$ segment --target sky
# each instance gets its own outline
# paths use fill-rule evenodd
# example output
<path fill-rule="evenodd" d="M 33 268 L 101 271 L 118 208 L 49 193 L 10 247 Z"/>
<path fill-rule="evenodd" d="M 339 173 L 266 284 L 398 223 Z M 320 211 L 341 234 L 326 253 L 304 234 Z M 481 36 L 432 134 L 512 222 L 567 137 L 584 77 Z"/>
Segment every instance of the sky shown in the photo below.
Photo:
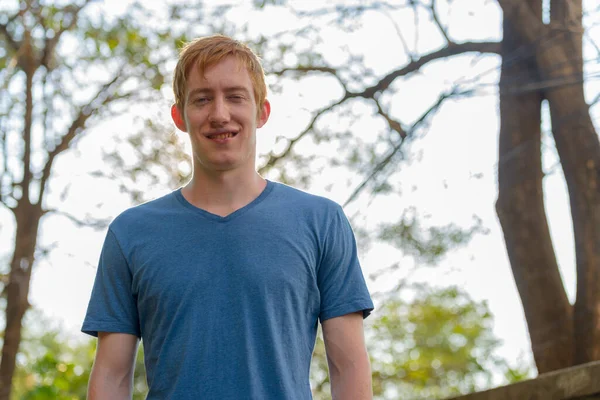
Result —
<path fill-rule="evenodd" d="M 521 305 L 511 272 L 494 206 L 497 195 L 498 103 L 492 89 L 477 96 L 446 102 L 424 135 L 410 145 L 411 162 L 402 162 L 393 178 L 404 189 L 401 197 L 392 196 L 377 198 L 369 205 L 365 197 L 349 205 L 345 211 L 352 216 L 358 209 L 372 227 L 397 215 L 413 205 L 431 226 L 453 223 L 466 227 L 472 225 L 474 214 L 480 219 L 488 233 L 476 235 L 468 245 L 451 252 L 440 263 L 439 269 L 422 268 L 415 277 L 437 286 L 457 285 L 465 290 L 475 299 L 487 302 L 495 318 L 494 333 L 504 342 L 499 353 L 510 361 L 530 360 L 529 342 Z M 33 276 L 30 301 L 69 333 L 78 336 L 95 276 L 95 269 L 105 232 L 75 227 L 64 217 L 53 217 L 43 224 L 40 240 L 43 245 L 57 244 L 49 256 L 39 262 Z M 133 112 L 97 125 L 77 145 L 77 150 L 60 158 L 56 165 L 56 184 L 70 183 L 70 193 L 63 206 L 81 215 L 93 211 L 98 202 L 104 202 L 103 211 L 114 217 L 132 204 L 112 184 L 90 179 L 89 171 L 106 167 L 100 149 L 109 145 L 113 137 L 135 129 Z M 490 56 L 473 63 L 467 57 L 428 66 L 422 74 L 394 86 L 396 94 L 387 99 L 393 114 L 405 120 L 412 119 L 428 106 L 439 87 L 463 76 L 483 75 L 488 83 L 498 79 L 499 58 Z M 550 172 L 544 180 L 546 208 L 555 249 L 569 298 L 573 301 L 575 293 L 575 260 L 568 197 L 561 169 L 555 167 L 558 160 L 548 125 L 544 123 L 544 169 Z M 364 54 L 365 62 L 378 74 L 383 74 L 403 63 L 402 46 L 389 19 L 375 13 L 366 16 L 361 30 L 342 34 L 332 29 L 324 29 L 324 50 L 332 60 L 342 57 L 341 46 L 350 44 L 354 53 Z M 275 137 L 283 132 L 298 132 L 306 118 L 305 109 L 311 109 L 335 97 L 340 88 L 329 78 L 311 78 L 298 83 L 289 83 L 281 94 L 271 93 L 272 114 L 268 124 L 258 132 L 259 153 L 265 153 L 275 145 Z M 497 39 L 501 37 L 501 12 L 494 2 L 460 0 L 449 18 L 452 36 L 460 40 L 474 37 Z M 376 243 L 360 257 L 366 276 L 396 261 L 402 266 L 399 275 L 415 264 L 415 260 L 404 256 L 387 244 Z M 290 26 L 285 12 L 251 12 L 239 5 L 229 16 L 233 21 L 248 20 L 251 31 L 276 32 Z M 326 173 L 313 181 L 310 191 L 343 203 L 353 188 L 343 184 L 344 180 Z M 367 117 L 352 126 L 366 141 L 376 139 L 371 133 L 383 129 L 382 121 Z M 5 211 L 0 211 L 0 242 L 9 244 L 13 229 Z M 166 88 L 155 118 L 168 120 L 168 106 L 173 97 Z M 420 49 L 436 48 L 440 38 L 433 34 L 420 36 Z M 125 1 L 107 0 L 97 6 L 114 13 L 121 12 Z M 371 291 L 385 291 L 394 280 L 383 282 L 368 281 Z M 590 81 L 586 87 L 589 100 L 600 91 L 597 81 Z M 293 2 L 297 8 L 310 8 L 321 2 Z M 314 154 L 326 151 L 307 144 L 301 150 Z M 153 197 L 168 193 L 169 188 L 151 188 Z M 592 112 L 598 123 L 599 111 L 597 106 Z M 600 41 L 600 31 L 597 27 L 592 33 Z M 356 104 L 358 113 L 366 105 Z M 399 20 L 401 27 L 412 22 Z M 590 48 L 587 59 L 595 55 Z M 597 61 L 590 67 L 599 70 Z M 591 10 L 592 0 L 585 2 Z M 182 134 L 182 146 L 187 146 Z"/>

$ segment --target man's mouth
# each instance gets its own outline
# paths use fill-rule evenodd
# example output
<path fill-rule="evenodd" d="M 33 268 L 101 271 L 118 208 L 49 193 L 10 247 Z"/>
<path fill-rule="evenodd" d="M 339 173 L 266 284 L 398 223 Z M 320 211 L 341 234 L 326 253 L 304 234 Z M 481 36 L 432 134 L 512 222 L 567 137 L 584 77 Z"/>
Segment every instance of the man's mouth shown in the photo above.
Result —
<path fill-rule="evenodd" d="M 237 132 L 223 132 L 225 133 L 220 133 L 210 134 L 206 136 L 207 138 L 215 140 L 223 140 L 231 138 L 236 136 L 237 134 Z"/>

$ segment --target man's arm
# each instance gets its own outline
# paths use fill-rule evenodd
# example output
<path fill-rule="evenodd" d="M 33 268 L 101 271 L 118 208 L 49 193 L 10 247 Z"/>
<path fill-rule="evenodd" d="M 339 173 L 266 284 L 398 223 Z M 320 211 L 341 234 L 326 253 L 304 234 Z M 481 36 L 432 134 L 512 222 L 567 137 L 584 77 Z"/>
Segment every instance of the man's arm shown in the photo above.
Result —
<path fill-rule="evenodd" d="M 372 388 L 370 363 L 365 343 L 363 328 L 363 319 L 362 312 L 360 312 L 329 319 L 322 322 L 323 333 L 330 375 L 332 400 L 372 400 Z"/>
<path fill-rule="evenodd" d="M 90 377 L 88 389 L 88 400 L 123 400 L 132 398 L 133 380 L 133 375 L 135 362 L 135 358 L 137 354 L 138 338 L 134 335 L 119 333 L 110 333 L 98 332 L 98 344 L 94 363 Z"/>

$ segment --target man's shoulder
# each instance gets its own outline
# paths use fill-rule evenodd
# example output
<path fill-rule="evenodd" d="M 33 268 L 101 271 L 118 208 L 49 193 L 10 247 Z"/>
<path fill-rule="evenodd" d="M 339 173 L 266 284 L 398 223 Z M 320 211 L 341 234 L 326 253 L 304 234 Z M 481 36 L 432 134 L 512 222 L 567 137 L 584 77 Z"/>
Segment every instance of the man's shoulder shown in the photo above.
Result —
<path fill-rule="evenodd" d="M 279 198 L 286 202 L 288 205 L 300 207 L 303 209 L 311 209 L 333 211 L 341 210 L 341 206 L 333 200 L 324 196 L 319 195 L 285 184 L 277 182 L 276 184 L 277 188 L 277 193 L 279 193 Z"/>
<path fill-rule="evenodd" d="M 147 201 L 129 208 L 120 213 L 110 224 L 111 229 L 127 229 L 142 224 L 152 223 L 165 218 L 175 209 L 177 204 L 176 191 L 174 191 L 152 200 Z"/>

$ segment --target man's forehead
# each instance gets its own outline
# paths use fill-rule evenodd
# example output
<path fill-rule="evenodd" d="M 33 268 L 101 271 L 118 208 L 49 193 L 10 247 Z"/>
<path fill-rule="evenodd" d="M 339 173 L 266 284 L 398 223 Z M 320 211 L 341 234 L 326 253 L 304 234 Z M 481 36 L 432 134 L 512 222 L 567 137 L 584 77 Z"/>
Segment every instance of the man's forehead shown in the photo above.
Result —
<path fill-rule="evenodd" d="M 235 56 L 229 55 L 218 61 L 206 64 L 197 61 L 193 66 L 190 72 L 190 75 L 195 72 L 202 78 L 206 78 L 207 74 L 209 76 L 224 70 L 228 72 L 235 72 L 235 75 L 249 77 L 250 74 L 245 64 Z"/>
<path fill-rule="evenodd" d="M 250 75 L 245 65 L 233 56 L 229 56 L 224 59 L 216 63 L 207 66 L 203 68 L 199 63 L 195 63 L 195 68 L 191 68 L 187 81 L 189 90 L 194 89 L 198 87 L 209 88 L 215 85 L 227 87 L 243 87 L 247 89 L 251 89 L 252 83 Z"/>
<path fill-rule="evenodd" d="M 233 80 L 251 80 L 250 73 L 244 64 L 233 56 L 229 56 L 218 62 L 206 65 L 196 62 L 190 70 L 187 78 L 188 82 L 195 81 L 207 82 L 216 78 L 222 79 L 225 78 Z"/>

